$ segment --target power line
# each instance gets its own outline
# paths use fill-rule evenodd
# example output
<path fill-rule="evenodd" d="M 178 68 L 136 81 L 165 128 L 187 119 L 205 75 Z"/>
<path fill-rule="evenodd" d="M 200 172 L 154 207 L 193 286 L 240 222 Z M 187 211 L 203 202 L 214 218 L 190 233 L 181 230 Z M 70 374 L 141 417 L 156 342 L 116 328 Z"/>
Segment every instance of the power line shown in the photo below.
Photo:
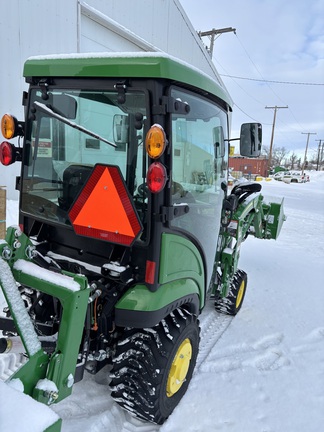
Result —
<path fill-rule="evenodd" d="M 235 103 L 233 104 L 244 114 L 248 117 L 255 122 L 259 123 L 259 120 L 256 120 L 256 119 L 252 117 L 248 114 Z M 265 124 L 267 125 L 268 125 L 270 124 Z M 264 124 L 266 123 L 262 123 Z"/>
<path fill-rule="evenodd" d="M 314 86 L 324 86 L 324 83 L 317 83 L 301 82 L 281 81 L 275 80 L 259 79 L 244 77 L 230 75 L 224 74 L 219 74 L 220 76 L 233 78 L 236 79 L 246 80 L 253 81 L 269 83 L 283 84 L 294 85 Z"/>
<path fill-rule="evenodd" d="M 236 38 L 240 44 L 246 55 L 247 56 L 257 72 L 263 81 L 265 79 L 258 68 L 249 54 L 243 43 L 240 39 L 236 33 Z M 285 103 L 280 97 L 268 83 L 266 82 L 267 85 L 270 90 L 278 99 L 284 103 Z"/>
<path fill-rule="evenodd" d="M 261 105 L 264 105 L 264 103 L 257 99 L 243 88 L 240 84 L 233 79 L 231 80 L 248 96 L 256 102 Z M 256 122 L 260 122 L 260 119 L 257 120 L 252 117 L 248 114 L 241 108 L 238 106 L 236 102 L 234 102 L 234 105 L 244 114 L 252 120 Z M 213 60 L 219 65 L 217 66 L 221 67 L 226 73 L 227 71 L 224 67 L 217 59 L 213 58 Z M 271 126 L 271 123 L 267 123 L 262 121 L 261 123 L 264 125 L 269 126 Z"/>
<path fill-rule="evenodd" d="M 228 28 L 217 29 L 213 28 L 212 30 L 202 32 L 202 31 L 197 32 L 199 36 L 202 40 L 202 37 L 206 36 L 210 37 L 210 48 L 206 47 L 212 59 L 213 59 L 213 52 L 215 37 L 217 34 L 217 37 L 224 33 L 230 32 L 234 32 L 235 35 L 236 33 L 236 29 L 231 27 L 226 27 Z M 234 105 L 244 114 L 251 119 L 256 122 L 258 122 L 258 120 L 256 120 L 249 115 L 242 109 L 236 104 Z M 236 83 L 243 91 L 251 97 L 243 88 Z M 253 97 L 254 100 L 260 103 L 262 103 L 259 101 Z M 223 75 L 226 76 L 230 76 L 228 75 Z M 227 72 L 224 68 L 223 69 Z"/>
<path fill-rule="evenodd" d="M 263 103 L 248 92 L 236 81 L 235 82 L 235 78 L 240 78 L 240 77 L 233 76 L 229 74 L 225 67 L 216 59 L 212 59 L 227 73 L 225 74 L 219 74 L 220 76 L 227 77 L 231 78 L 234 83 L 245 93 L 252 99 L 261 105 L 263 105 Z M 286 123 L 281 120 L 283 119 L 279 119 L 279 122 L 282 123 L 293 130 L 300 132 L 300 130 L 304 129 L 304 127 L 300 124 L 298 120 L 290 108 L 289 110 L 292 116 L 298 125 L 299 125 L 300 129 L 293 128 L 291 125 Z M 262 122 L 263 125 L 267 126 L 271 126 L 271 123 Z M 247 115 L 246 113 L 235 104 L 243 113 Z M 242 79 L 250 79 L 248 78 L 241 78 Z M 262 80 L 254 80 L 257 81 L 264 81 Z M 253 120 L 254 120 L 252 117 L 248 116 L 249 117 Z"/>
<path fill-rule="evenodd" d="M 258 68 L 257 67 L 249 54 L 247 50 L 240 39 L 236 33 L 235 32 L 236 38 L 240 44 L 246 55 L 249 59 L 260 76 L 261 78 L 262 79 L 258 81 L 265 82 L 268 87 L 271 91 L 278 99 L 284 103 L 285 103 L 278 94 L 277 94 L 269 83 L 270 81 L 265 79 Z M 291 114 L 297 123 L 298 125 L 299 123 L 300 128 L 303 129 L 293 112 L 289 107 L 289 110 Z"/>
<path fill-rule="evenodd" d="M 232 78 L 232 81 L 247 95 L 256 102 L 260 104 L 261 105 L 263 105 L 263 103 L 248 92 L 236 81 Z M 213 56 L 212 60 L 228 74 L 226 75 L 224 74 L 223 76 L 231 77 L 226 69 L 218 60 L 218 59 Z M 252 120 L 256 122 L 260 122 L 260 120 L 260 119 L 257 120 L 252 117 L 248 114 L 241 108 L 235 103 L 233 104 L 245 115 Z M 261 123 L 264 125 L 269 126 L 271 126 L 271 124 L 262 121 Z M 223 74 L 218 74 L 221 75 Z"/>

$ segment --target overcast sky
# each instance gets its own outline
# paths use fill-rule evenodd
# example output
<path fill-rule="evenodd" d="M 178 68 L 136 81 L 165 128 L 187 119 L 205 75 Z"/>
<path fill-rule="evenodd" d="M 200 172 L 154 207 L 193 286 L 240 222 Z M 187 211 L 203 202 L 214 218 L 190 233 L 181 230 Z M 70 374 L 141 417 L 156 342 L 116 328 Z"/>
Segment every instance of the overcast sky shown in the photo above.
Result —
<path fill-rule="evenodd" d="M 308 159 L 317 151 L 320 139 L 324 140 L 324 1 L 322 0 L 244 0 L 179 0 L 196 30 L 201 31 L 231 27 L 236 28 L 236 33 L 224 33 L 217 38 L 214 45 L 213 60 L 235 103 L 232 125 L 232 137 L 238 134 L 241 123 L 259 120 L 263 126 L 263 144 L 269 146 L 274 115 L 274 110 L 265 107 L 289 107 L 277 110 L 276 124 L 274 138 L 274 146 L 283 147 L 304 157 L 307 137 L 304 133 L 318 133 L 309 137 Z M 322 84 L 320 85 L 284 84 L 263 81 L 265 80 L 295 83 Z M 203 41 L 209 46 L 210 41 L 206 36 Z M 227 75 L 249 79 L 231 78 Z"/>

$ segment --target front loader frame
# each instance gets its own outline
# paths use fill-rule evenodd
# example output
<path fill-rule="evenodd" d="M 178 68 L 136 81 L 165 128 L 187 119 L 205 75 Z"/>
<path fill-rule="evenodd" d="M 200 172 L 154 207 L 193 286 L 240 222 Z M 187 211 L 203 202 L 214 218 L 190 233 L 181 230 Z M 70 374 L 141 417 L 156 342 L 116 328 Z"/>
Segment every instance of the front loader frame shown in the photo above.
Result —
<path fill-rule="evenodd" d="M 6 241 L 0 243 L 1 270 L 0 275 L 0 284 L 9 307 L 16 327 L 26 350 L 29 360 L 24 364 L 11 376 L 10 380 L 17 378 L 21 380 L 24 386 L 24 393 L 28 394 L 38 401 L 49 404 L 60 401 L 71 394 L 75 375 L 80 345 L 82 339 L 90 289 L 86 277 L 66 272 L 62 274 L 56 274 L 51 271 L 41 268 L 31 262 L 34 251 L 34 246 L 25 234 L 21 232 L 19 228 L 11 227 L 7 229 Z M 56 347 L 53 353 L 49 355 L 43 352 L 37 335 L 19 292 L 17 283 L 40 291 L 56 298 L 60 301 L 63 310 L 58 333 Z M 44 379 L 49 380 L 51 385 L 44 385 Z"/>
<path fill-rule="evenodd" d="M 250 183 L 236 188 L 225 202 L 223 213 L 219 250 L 216 258 L 220 272 L 217 282 L 213 287 L 212 294 L 217 294 L 222 298 L 228 295 L 233 277 L 238 269 L 238 264 L 241 244 L 246 239 L 249 234 L 261 239 L 277 239 L 284 221 L 285 217 L 283 210 L 283 199 L 279 202 L 272 202 L 268 204 L 264 202 L 264 198 L 260 193 L 256 194 L 262 187 L 259 185 Z"/>

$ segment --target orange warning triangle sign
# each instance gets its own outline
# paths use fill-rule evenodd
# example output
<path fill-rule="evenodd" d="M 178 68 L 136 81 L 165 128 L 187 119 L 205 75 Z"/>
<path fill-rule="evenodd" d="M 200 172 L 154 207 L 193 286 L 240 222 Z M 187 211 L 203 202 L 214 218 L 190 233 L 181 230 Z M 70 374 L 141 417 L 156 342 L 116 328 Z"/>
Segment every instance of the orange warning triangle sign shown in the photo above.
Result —
<path fill-rule="evenodd" d="M 69 213 L 70 219 L 77 234 L 84 235 L 118 243 L 130 245 L 135 239 L 141 231 L 141 225 L 127 192 L 126 186 L 118 167 L 97 164 Z"/>

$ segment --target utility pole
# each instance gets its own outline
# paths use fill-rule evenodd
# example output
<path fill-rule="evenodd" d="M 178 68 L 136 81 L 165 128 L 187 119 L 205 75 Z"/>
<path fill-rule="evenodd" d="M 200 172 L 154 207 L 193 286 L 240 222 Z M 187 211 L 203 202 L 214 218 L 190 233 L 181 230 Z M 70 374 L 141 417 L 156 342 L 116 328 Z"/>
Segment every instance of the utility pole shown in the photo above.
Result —
<path fill-rule="evenodd" d="M 235 35 L 236 33 L 236 29 L 231 27 L 227 27 L 227 28 L 218 29 L 214 29 L 214 27 L 212 30 L 203 32 L 199 31 L 198 34 L 200 38 L 204 36 L 210 36 L 211 38 L 209 50 L 208 49 L 211 59 L 213 56 L 213 52 L 215 37 L 217 35 L 228 32 L 234 32 Z"/>
<path fill-rule="evenodd" d="M 319 142 L 318 150 L 317 165 L 316 171 L 320 170 L 319 169 L 320 159 L 322 162 L 322 157 L 321 157 L 323 153 L 324 143 L 323 141 L 322 148 L 321 150 L 321 144 L 323 140 L 319 139 L 321 140 L 314 140 Z"/>
<path fill-rule="evenodd" d="M 304 160 L 302 168 L 302 175 L 304 175 L 304 171 L 306 162 L 308 146 L 309 142 L 309 136 L 312 135 L 317 135 L 317 133 L 312 133 L 309 132 L 305 133 L 301 133 L 304 134 L 308 135 L 307 138 L 307 140 L 305 152 Z"/>
<path fill-rule="evenodd" d="M 273 146 L 274 134 L 276 118 L 276 114 L 278 109 L 288 108 L 288 106 L 284 106 L 282 107 L 278 106 L 274 106 L 270 107 L 266 106 L 265 109 L 274 109 L 274 115 L 272 129 L 271 139 L 270 144 L 269 156 L 268 163 L 269 169 L 270 171 L 272 160 L 272 152 Z"/>

